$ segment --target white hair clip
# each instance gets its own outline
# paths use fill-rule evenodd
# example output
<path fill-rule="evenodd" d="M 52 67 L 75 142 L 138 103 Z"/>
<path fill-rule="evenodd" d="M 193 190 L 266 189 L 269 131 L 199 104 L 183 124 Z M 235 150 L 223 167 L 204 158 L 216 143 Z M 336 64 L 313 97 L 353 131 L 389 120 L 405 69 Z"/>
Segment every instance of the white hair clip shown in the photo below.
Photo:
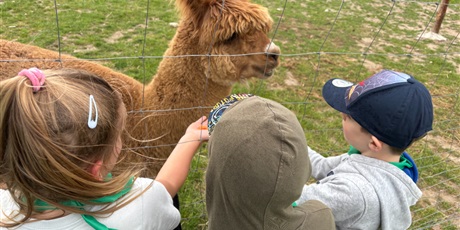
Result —
<path fill-rule="evenodd" d="M 89 98 L 89 107 L 88 122 L 88 126 L 90 129 L 94 129 L 97 125 L 98 115 L 98 111 L 96 101 L 94 99 L 93 95 L 90 95 Z M 94 105 L 95 111 L 95 117 L 93 121 L 92 117 L 93 109 L 93 105 Z"/>

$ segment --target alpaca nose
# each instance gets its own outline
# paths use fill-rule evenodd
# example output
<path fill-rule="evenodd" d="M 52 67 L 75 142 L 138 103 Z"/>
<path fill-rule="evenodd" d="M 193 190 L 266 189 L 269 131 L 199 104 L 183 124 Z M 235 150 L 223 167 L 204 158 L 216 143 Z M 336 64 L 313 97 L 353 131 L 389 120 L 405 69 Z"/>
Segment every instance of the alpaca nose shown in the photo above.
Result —
<path fill-rule="evenodd" d="M 268 58 L 269 58 L 276 62 L 278 61 L 278 59 L 280 52 L 280 48 L 274 43 L 272 42 L 267 45 L 267 47 L 266 51 Z"/>

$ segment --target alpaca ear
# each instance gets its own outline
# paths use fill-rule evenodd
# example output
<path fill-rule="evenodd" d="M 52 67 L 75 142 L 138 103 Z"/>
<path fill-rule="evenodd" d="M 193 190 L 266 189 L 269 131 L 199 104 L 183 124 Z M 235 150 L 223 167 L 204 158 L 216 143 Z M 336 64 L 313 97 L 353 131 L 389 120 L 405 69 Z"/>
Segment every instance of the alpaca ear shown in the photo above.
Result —
<path fill-rule="evenodd" d="M 371 137 L 369 144 L 369 149 L 374 152 L 380 152 L 382 150 L 383 146 L 383 142 L 382 142 L 374 136 L 372 134 Z"/>
<path fill-rule="evenodd" d="M 196 22 L 195 25 L 200 25 L 202 20 L 207 13 L 211 7 L 211 6 L 216 4 L 216 0 L 176 0 L 176 7 L 179 11 L 182 19 L 189 19 L 193 18 L 192 22 Z"/>
<path fill-rule="evenodd" d="M 102 160 L 98 160 L 91 166 L 90 170 L 91 176 L 92 174 L 95 179 L 102 181 L 102 175 L 101 170 L 103 165 L 103 161 Z"/>

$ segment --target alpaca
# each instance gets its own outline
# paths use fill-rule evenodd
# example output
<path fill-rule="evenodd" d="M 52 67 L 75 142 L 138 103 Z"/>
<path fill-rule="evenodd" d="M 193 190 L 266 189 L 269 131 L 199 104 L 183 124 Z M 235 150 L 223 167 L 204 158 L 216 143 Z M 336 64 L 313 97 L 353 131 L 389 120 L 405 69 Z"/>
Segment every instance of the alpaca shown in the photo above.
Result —
<path fill-rule="evenodd" d="M 127 124 L 127 131 L 132 138 L 125 138 L 124 151 L 125 157 L 121 165 L 145 163 L 147 168 L 144 176 L 154 177 L 190 123 L 203 115 L 208 115 L 209 107 L 231 93 L 233 84 L 253 77 L 263 79 L 270 77 L 279 63 L 280 48 L 269 40 L 268 34 L 273 22 L 266 8 L 245 0 L 227 0 L 223 1 L 211 0 L 176 0 L 176 5 L 181 19 L 177 31 L 163 56 L 173 56 L 186 55 L 183 57 L 163 59 L 159 65 L 157 72 L 150 83 L 145 85 L 130 77 L 93 62 L 77 59 L 68 55 L 60 55 L 56 52 L 33 46 L 10 41 L 0 40 L 0 80 L 14 76 L 23 68 L 37 67 L 42 69 L 53 68 L 75 68 L 84 69 L 102 77 L 121 92 L 125 104 L 129 113 Z M 196 54 L 204 55 L 197 58 Z"/>

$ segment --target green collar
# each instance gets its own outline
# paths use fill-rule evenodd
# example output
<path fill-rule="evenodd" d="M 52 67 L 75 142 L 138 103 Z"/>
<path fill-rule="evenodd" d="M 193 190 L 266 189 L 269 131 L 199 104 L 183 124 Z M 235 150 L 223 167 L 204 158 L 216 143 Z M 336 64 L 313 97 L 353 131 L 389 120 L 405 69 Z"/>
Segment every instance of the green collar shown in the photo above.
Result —
<path fill-rule="evenodd" d="M 129 181 L 121 191 L 115 194 L 108 196 L 101 197 L 96 199 L 92 200 L 92 202 L 99 203 L 110 203 L 114 202 L 124 195 L 128 193 L 131 189 L 134 180 L 132 176 Z M 85 221 L 87 223 L 96 230 L 116 230 L 112 228 L 109 228 L 103 224 L 98 221 L 94 216 L 86 214 L 80 214 Z M 51 210 L 58 209 L 50 205 L 44 201 L 37 199 L 34 203 L 35 208 L 39 211 Z M 85 204 L 77 201 L 71 200 L 60 202 L 62 205 L 70 207 L 76 207 L 82 209 L 84 209 Z M 108 178 L 111 178 L 111 175 L 109 173 Z"/>
<path fill-rule="evenodd" d="M 405 168 L 412 168 L 413 166 L 411 162 L 406 158 L 402 155 L 401 154 L 400 161 L 398 162 L 388 162 L 391 164 L 397 167 L 402 170 Z"/>
<path fill-rule="evenodd" d="M 413 166 L 409 160 L 407 159 L 402 155 L 400 157 L 400 161 L 398 162 L 387 162 L 397 167 L 402 170 L 405 168 L 412 168 Z M 356 148 L 350 145 L 350 148 L 348 152 L 348 155 L 357 154 L 362 154 Z"/>

